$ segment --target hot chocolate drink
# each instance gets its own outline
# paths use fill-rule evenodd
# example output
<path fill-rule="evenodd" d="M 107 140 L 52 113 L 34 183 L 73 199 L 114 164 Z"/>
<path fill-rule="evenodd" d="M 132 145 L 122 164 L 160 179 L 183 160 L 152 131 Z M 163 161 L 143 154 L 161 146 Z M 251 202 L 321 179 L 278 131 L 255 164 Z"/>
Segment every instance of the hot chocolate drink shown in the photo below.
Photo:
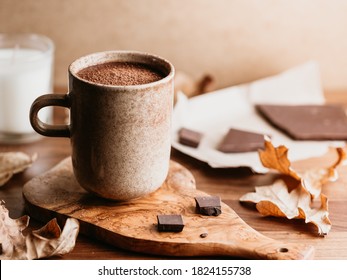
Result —
<path fill-rule="evenodd" d="M 68 71 L 69 83 L 69 93 L 65 95 L 57 94 L 46 94 L 39 97 L 33 102 L 30 112 L 30 121 L 35 131 L 43 135 L 53 137 L 71 137 L 71 161 L 74 176 L 81 187 L 90 192 L 104 198 L 120 201 L 129 200 L 144 196 L 158 189 L 166 179 L 169 169 L 171 146 L 171 125 L 174 89 L 174 66 L 168 61 L 155 55 L 133 51 L 108 51 L 90 54 L 77 59 L 70 64 Z M 41 121 L 38 115 L 41 109 L 50 106 L 59 106 L 69 108 L 70 124 L 62 125 L 47 124 Z"/>
<path fill-rule="evenodd" d="M 166 76 L 156 69 L 152 68 L 146 64 L 130 62 L 108 62 L 106 63 L 100 64 L 87 67 L 79 71 L 77 74 L 80 78 L 99 84 L 119 86 L 137 85 L 146 84 L 160 80 Z"/>

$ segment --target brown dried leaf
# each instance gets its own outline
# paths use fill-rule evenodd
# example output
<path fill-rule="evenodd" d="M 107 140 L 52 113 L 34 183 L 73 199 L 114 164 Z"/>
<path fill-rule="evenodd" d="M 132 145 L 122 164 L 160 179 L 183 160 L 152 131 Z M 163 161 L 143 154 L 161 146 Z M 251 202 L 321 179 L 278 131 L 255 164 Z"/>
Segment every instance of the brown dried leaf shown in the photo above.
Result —
<path fill-rule="evenodd" d="M 23 254 L 25 251 L 25 239 L 21 232 L 28 226 L 29 222 L 29 216 L 24 216 L 17 219 L 13 219 L 9 218 L 9 214 L 2 201 L 0 203 L 0 242 L 2 249 L 2 253 L 0 256 L 0 260 L 6 258 L 10 256 L 15 259 L 18 259 L 18 256 Z M 16 246 L 13 244 L 17 244 Z"/>
<path fill-rule="evenodd" d="M 179 91 L 182 91 L 188 98 L 199 95 L 204 93 L 209 92 L 215 89 L 215 84 L 214 79 L 211 75 L 207 74 L 203 75 L 198 79 L 196 79 L 186 73 L 181 71 L 177 71 L 175 75 L 175 99 L 176 101 L 176 96 Z"/>
<path fill-rule="evenodd" d="M 303 203 L 300 201 L 309 198 L 309 193 L 304 191 L 303 189 L 297 188 L 289 192 L 287 187 L 282 180 L 277 180 L 273 185 L 262 187 L 256 187 L 254 192 L 248 193 L 241 197 L 240 201 L 255 202 L 258 210 L 262 215 L 266 216 L 287 217 L 288 219 L 292 219 L 298 217 L 299 215 L 298 205 Z"/>
<path fill-rule="evenodd" d="M 288 150 L 285 146 L 274 147 L 270 141 L 266 139 L 265 144 L 265 150 L 259 152 L 260 159 L 265 167 L 279 171 L 282 174 L 289 176 L 293 180 L 289 181 L 276 181 L 273 185 L 261 187 L 256 187 L 256 192 L 248 193 L 241 197 L 240 201 L 256 203 L 257 210 L 262 214 L 268 216 L 285 217 L 289 219 L 297 218 L 304 219 L 306 223 L 312 223 L 317 226 L 319 235 L 325 235 L 331 230 L 331 223 L 328 217 L 328 200 L 325 195 L 321 194 L 322 187 L 326 182 L 337 179 L 338 175 L 336 169 L 341 164 L 345 161 L 346 155 L 343 149 L 337 147 L 338 158 L 334 164 L 327 168 L 311 169 L 302 174 L 298 173 L 291 168 L 291 164 L 287 156 Z M 313 207 L 313 199 L 319 199 L 319 207 Z"/>
<path fill-rule="evenodd" d="M 345 151 L 341 148 L 336 148 L 337 156 L 336 160 L 330 167 L 314 169 L 310 169 L 301 174 L 301 178 L 303 179 L 305 187 L 311 194 L 313 199 L 319 197 L 321 193 L 323 186 L 328 182 L 333 182 L 337 180 L 339 176 L 338 177 L 337 167 L 346 163 L 346 155 Z"/>
<path fill-rule="evenodd" d="M 23 171 L 31 165 L 37 158 L 37 154 L 30 156 L 24 153 L 20 152 L 6 152 L 4 153 L 0 153 L 0 186 L 2 186 L 15 174 Z"/>
<path fill-rule="evenodd" d="M 79 224 L 76 219 L 68 218 L 62 232 L 55 218 L 52 220 L 39 230 L 33 231 L 25 236 L 21 233 L 27 228 L 29 221 L 29 216 L 24 216 L 18 219 L 11 219 L 7 210 L 2 201 L 0 204 L 0 241 L 2 248 L 0 259 L 35 259 L 51 257 L 52 256 L 65 254 L 71 251 L 74 247 L 79 229 Z"/>
<path fill-rule="evenodd" d="M 318 234 L 321 235 L 327 235 L 329 232 L 331 228 L 332 224 L 329 218 L 328 219 L 329 214 L 328 207 L 328 200 L 326 196 L 322 194 L 320 196 L 320 206 L 318 209 L 317 207 L 311 208 L 309 203 L 304 203 L 299 205 L 299 208 L 300 214 L 299 218 L 305 219 L 306 224 L 307 223 L 313 223 L 318 229 Z"/>
<path fill-rule="evenodd" d="M 77 220 L 72 218 L 68 218 L 66 222 L 62 232 L 55 218 L 49 222 L 42 228 L 38 230 L 32 232 L 32 234 L 28 236 L 26 242 L 28 250 L 28 259 L 37 259 L 66 254 L 72 251 L 75 245 L 76 240 L 79 230 L 79 224 Z"/>
<path fill-rule="evenodd" d="M 325 235 L 331 230 L 331 223 L 328 217 L 328 203 L 327 198 L 322 194 L 320 198 L 320 208 L 314 208 L 312 206 L 311 195 L 304 187 L 300 186 L 289 192 L 287 185 L 282 180 L 278 180 L 273 185 L 262 187 L 256 187 L 256 192 L 248 193 L 241 197 L 239 201 L 256 203 L 256 208 L 262 215 L 266 216 L 285 217 L 289 219 L 304 219 L 306 223 L 312 223 L 317 227 L 319 235 Z"/>
<path fill-rule="evenodd" d="M 278 147 L 274 147 L 269 139 L 265 139 L 265 144 L 264 142 L 265 150 L 260 150 L 259 152 L 259 156 L 263 166 L 267 168 L 276 170 L 282 174 L 287 175 L 299 181 L 301 180 L 298 174 L 291 168 L 291 164 L 287 156 L 288 152 L 288 148 L 282 145 Z"/>

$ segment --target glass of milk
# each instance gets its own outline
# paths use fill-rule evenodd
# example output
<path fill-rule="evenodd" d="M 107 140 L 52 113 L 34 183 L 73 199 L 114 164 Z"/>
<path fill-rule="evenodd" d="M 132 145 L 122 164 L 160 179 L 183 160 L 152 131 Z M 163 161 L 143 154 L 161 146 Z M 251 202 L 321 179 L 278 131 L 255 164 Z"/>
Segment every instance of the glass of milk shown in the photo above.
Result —
<path fill-rule="evenodd" d="M 39 96 L 46 93 L 51 93 L 53 89 L 53 72 L 54 44 L 51 39 L 41 35 L 35 34 L 6 34 L 0 33 L 0 143 L 16 144 L 34 141 L 40 137 L 32 128 L 29 119 L 29 113 L 32 102 Z M 48 123 L 52 123 L 52 108 L 44 108 L 39 112 L 41 120 Z"/>

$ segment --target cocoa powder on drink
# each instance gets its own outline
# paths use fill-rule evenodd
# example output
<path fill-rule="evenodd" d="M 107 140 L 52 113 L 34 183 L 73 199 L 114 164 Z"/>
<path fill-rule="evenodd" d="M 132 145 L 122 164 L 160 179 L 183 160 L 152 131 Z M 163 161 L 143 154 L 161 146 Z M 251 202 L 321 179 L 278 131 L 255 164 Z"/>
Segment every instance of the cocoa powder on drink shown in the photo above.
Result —
<path fill-rule="evenodd" d="M 108 63 L 99 64 L 87 67 L 79 71 L 77 74 L 80 78 L 99 84 L 120 86 L 137 85 L 145 84 L 157 81 L 163 78 L 165 76 L 157 70 L 149 67 L 148 65 L 140 63 L 126 62 L 106 62 Z"/>

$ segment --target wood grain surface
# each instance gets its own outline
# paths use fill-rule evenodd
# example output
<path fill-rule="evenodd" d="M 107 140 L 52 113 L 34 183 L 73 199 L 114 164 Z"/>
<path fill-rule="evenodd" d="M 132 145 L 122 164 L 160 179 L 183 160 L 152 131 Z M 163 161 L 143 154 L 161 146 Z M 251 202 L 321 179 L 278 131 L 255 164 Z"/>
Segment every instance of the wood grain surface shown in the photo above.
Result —
<path fill-rule="evenodd" d="M 312 246 L 276 241 L 260 234 L 245 223 L 230 207 L 222 202 L 222 214 L 218 216 L 205 216 L 197 213 L 194 197 L 209 195 L 195 189 L 195 180 L 191 173 L 181 165 L 171 160 L 168 177 L 162 186 L 152 194 L 136 199 L 125 202 L 116 202 L 102 199 L 88 193 L 81 188 L 76 181 L 72 171 L 71 158 L 67 158 L 51 170 L 29 181 L 23 188 L 23 193 L 29 215 L 45 222 L 57 216 L 62 220 L 67 217 L 72 217 L 79 220 L 81 225 L 80 232 L 118 247 L 129 250 L 143 253 L 172 256 L 236 256 L 254 259 L 308 259 L 313 257 L 314 250 Z M 183 220 L 185 225 L 183 231 L 178 233 L 158 231 L 156 222 L 158 214 L 179 214 L 183 216 Z M 202 239 L 201 234 L 208 235 Z"/>
<path fill-rule="evenodd" d="M 326 237 L 318 237 L 315 226 L 306 224 L 301 220 L 288 220 L 261 216 L 254 207 L 250 207 L 240 204 L 239 199 L 243 194 L 254 190 L 254 186 L 270 184 L 276 178 L 276 174 L 253 174 L 248 168 L 237 168 L 213 169 L 206 164 L 181 153 L 173 149 L 171 155 L 172 160 L 180 163 L 192 173 L 195 179 L 197 189 L 210 194 L 220 196 L 224 203 L 230 207 L 250 226 L 262 234 L 270 238 L 285 242 L 302 243 L 314 246 L 315 250 L 315 260 L 347 260 L 347 166 L 338 167 L 340 178 L 335 182 L 327 184 L 323 191 L 329 199 L 329 217 L 332 222 L 332 229 Z M 22 193 L 24 184 L 35 177 L 43 174 L 71 154 L 69 139 L 45 137 L 36 142 L 20 145 L 10 145 L 0 144 L 0 152 L 13 151 L 21 151 L 29 154 L 38 153 L 38 160 L 23 173 L 16 174 L 8 183 L 0 188 L 0 199 L 4 200 L 12 218 L 17 218 L 27 213 L 24 208 L 24 201 Z M 84 234 L 79 234 L 75 248 L 71 253 L 54 258 L 59 259 L 102 259 L 140 260 L 149 259 L 171 259 L 176 257 L 157 255 L 151 255 L 122 249 L 89 237 Z M 314 158 L 294 163 L 294 167 L 299 171 L 312 167 L 326 166 L 334 154 L 328 154 L 320 158 Z M 328 92 L 326 96 L 328 103 L 337 103 L 347 106 L 347 95 L 345 90 L 337 92 Z M 55 123 L 63 123 L 66 117 L 62 110 L 55 109 Z M 44 224 L 37 219 L 32 218 L 28 230 L 37 229 Z M 189 257 L 189 259 L 208 259 L 211 257 Z M 227 256 L 228 259 L 240 259 L 240 257 Z M 67 90 L 63 89 L 54 91 L 63 93 Z M 188 257 L 180 257 L 181 260 Z"/>

